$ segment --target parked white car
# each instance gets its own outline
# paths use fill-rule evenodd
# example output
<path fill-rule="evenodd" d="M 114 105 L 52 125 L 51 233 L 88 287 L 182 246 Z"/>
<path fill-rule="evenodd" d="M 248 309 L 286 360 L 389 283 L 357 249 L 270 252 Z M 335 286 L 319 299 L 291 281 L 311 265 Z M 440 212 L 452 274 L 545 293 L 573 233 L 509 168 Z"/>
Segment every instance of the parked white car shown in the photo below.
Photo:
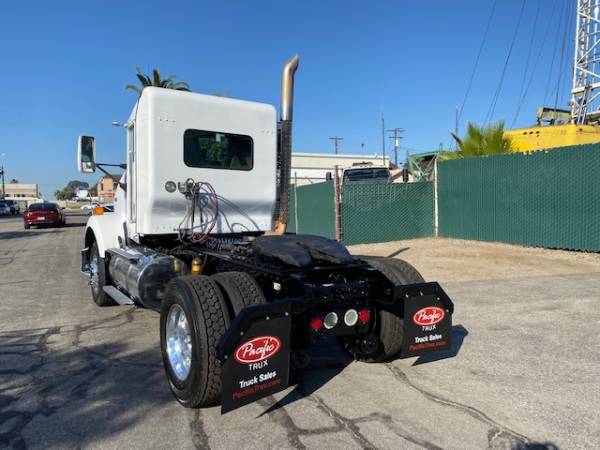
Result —
<path fill-rule="evenodd" d="M 6 202 L 2 201 L 0 201 L 0 216 L 9 215 L 11 215 L 11 211 L 10 207 Z"/>

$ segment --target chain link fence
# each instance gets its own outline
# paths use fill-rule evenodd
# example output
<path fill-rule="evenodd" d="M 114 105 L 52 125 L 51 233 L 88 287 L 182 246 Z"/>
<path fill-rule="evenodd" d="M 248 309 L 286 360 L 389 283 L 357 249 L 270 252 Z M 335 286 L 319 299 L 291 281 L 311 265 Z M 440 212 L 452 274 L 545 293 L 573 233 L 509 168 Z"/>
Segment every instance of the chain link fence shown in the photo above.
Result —
<path fill-rule="evenodd" d="M 433 236 L 433 182 L 416 182 L 410 183 L 344 184 L 342 194 L 342 214 L 343 240 L 345 244 L 372 243 Z"/>
<path fill-rule="evenodd" d="M 342 237 L 345 244 L 371 243 L 434 236 L 436 219 L 440 236 L 464 239 L 501 242 L 530 246 L 593 251 L 600 251 L 600 143 L 543 151 L 438 162 L 437 179 L 432 182 L 348 184 L 343 185 L 341 204 Z M 289 231 L 305 234 L 316 234 L 335 239 L 335 202 L 333 181 L 290 189 L 290 204 Z M 437 219 L 434 205 L 437 181 L 438 210 Z"/>
<path fill-rule="evenodd" d="M 600 251 L 600 144 L 595 144 L 543 151 L 447 161 L 438 163 L 439 223 L 441 236 L 476 240 L 504 242 L 529 246 L 596 251 Z"/>

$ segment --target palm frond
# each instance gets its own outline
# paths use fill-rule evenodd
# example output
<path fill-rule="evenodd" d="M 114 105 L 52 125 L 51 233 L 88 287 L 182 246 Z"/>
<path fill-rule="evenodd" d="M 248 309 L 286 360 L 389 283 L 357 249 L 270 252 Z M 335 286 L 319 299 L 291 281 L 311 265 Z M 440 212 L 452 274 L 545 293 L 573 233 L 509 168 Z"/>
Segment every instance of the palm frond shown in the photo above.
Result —
<path fill-rule="evenodd" d="M 152 86 L 161 87 L 161 77 L 160 72 L 157 68 L 153 69 L 153 79 Z"/>
<path fill-rule="evenodd" d="M 145 86 L 152 86 L 183 91 L 190 91 L 189 84 L 183 81 L 175 82 L 173 74 L 165 79 L 162 79 L 159 69 L 153 68 L 151 76 L 142 73 L 138 66 L 136 68 L 136 72 L 135 74 L 141 85 L 141 88 L 133 84 L 129 84 L 124 88 L 127 90 L 132 90 L 140 94 Z"/>
<path fill-rule="evenodd" d="M 126 84 L 125 90 L 132 90 L 138 93 L 139 94 L 141 94 L 142 89 L 141 89 L 137 86 L 133 84 L 128 84 L 127 86 Z"/>
<path fill-rule="evenodd" d="M 461 139 L 452 133 L 457 142 L 461 156 L 466 157 L 471 157 L 500 154 L 508 153 L 511 149 L 511 144 L 510 140 L 504 136 L 504 121 L 486 126 L 478 126 L 469 122 L 467 125 L 467 132 L 465 138 Z"/>
<path fill-rule="evenodd" d="M 175 90 L 182 91 L 191 92 L 191 90 L 188 83 L 180 81 L 181 82 L 176 82 L 171 84 L 170 88 Z"/>

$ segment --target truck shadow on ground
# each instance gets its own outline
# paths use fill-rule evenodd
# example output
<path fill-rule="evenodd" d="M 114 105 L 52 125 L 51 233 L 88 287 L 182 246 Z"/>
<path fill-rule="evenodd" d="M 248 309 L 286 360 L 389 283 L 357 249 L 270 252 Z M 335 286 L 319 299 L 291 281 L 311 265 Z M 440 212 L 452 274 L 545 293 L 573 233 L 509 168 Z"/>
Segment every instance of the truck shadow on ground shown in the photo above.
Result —
<path fill-rule="evenodd" d="M 295 388 L 284 397 L 259 415 L 268 414 L 280 408 L 313 394 L 343 371 L 348 365 L 354 361 L 332 338 L 320 342 L 308 351 L 311 361 L 307 368 L 302 371 L 294 372 L 290 378 L 290 385 L 296 384 Z M 463 325 L 454 325 L 452 329 L 452 342 L 451 349 L 447 351 L 421 356 L 412 365 L 418 365 L 450 358 L 457 356 L 465 338 L 469 333 Z"/>
<path fill-rule="evenodd" d="M 74 330 L 65 330 L 61 327 L 0 332 L 0 425 L 0 448 L 79 448 L 106 441 L 148 419 L 151 414 L 165 404 L 176 405 L 166 385 L 159 352 L 155 349 L 135 352 L 126 344 L 112 342 L 103 344 L 82 345 L 81 336 L 88 328 L 76 326 Z M 94 330 L 119 326 L 119 321 L 94 324 Z"/>
<path fill-rule="evenodd" d="M 15 239 L 25 237 L 32 237 L 50 233 L 61 233 L 57 230 L 51 231 L 43 231 L 39 229 L 35 229 L 33 230 L 14 231 L 6 232 L 0 232 L 0 240 Z"/>

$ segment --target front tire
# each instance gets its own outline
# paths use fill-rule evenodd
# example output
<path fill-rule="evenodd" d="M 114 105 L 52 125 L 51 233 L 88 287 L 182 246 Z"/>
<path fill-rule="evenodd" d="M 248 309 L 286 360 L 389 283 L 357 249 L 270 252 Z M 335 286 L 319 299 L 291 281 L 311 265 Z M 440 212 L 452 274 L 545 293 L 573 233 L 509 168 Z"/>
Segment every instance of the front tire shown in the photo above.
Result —
<path fill-rule="evenodd" d="M 344 345 L 349 352 L 356 359 L 368 362 L 379 362 L 388 360 L 396 356 L 400 351 L 402 346 L 404 326 L 401 310 L 391 311 L 380 309 L 377 315 L 377 320 L 374 332 L 379 341 L 379 345 L 377 351 L 372 354 L 365 354 L 360 351 L 358 346 L 352 344 L 352 342 L 345 340 Z M 395 285 L 401 285 L 417 283 L 421 283 L 425 281 L 419 272 L 410 264 L 404 260 L 381 257 L 360 257 L 371 266 L 379 271 L 391 282 Z"/>
<path fill-rule="evenodd" d="M 24 229 L 30 229 L 30 224 L 26 223 L 24 225 Z"/>
<path fill-rule="evenodd" d="M 104 258 L 100 258 L 98 247 L 96 241 L 92 245 L 90 252 L 90 269 L 92 273 L 90 281 L 90 286 L 93 300 L 96 305 L 102 307 L 111 306 L 117 304 L 104 292 L 103 288 L 106 284 L 106 266 Z"/>
<path fill-rule="evenodd" d="M 221 390 L 221 367 L 216 354 L 217 346 L 229 323 L 225 300 L 217 283 L 208 276 L 200 275 L 191 275 L 176 278 L 170 282 L 161 304 L 160 319 L 161 352 L 166 373 L 172 393 L 183 406 L 191 408 L 214 405 L 220 400 Z"/>

